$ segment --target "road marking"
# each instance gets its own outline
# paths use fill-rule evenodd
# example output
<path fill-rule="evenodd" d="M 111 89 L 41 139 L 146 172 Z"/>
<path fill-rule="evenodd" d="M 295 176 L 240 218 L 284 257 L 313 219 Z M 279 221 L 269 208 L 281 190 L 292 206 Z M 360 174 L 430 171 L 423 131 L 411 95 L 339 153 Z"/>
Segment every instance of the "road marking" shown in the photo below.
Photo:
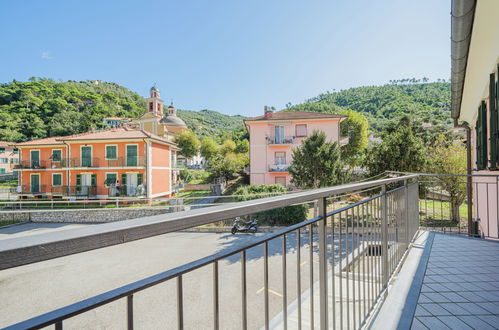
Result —
<path fill-rule="evenodd" d="M 271 289 L 268 289 L 269 293 L 271 293 L 277 296 L 282 297 L 284 296 L 278 292 L 275 291 Z M 256 290 L 256 293 L 259 294 L 264 291 L 265 287 L 260 288 L 257 292 Z"/>
<path fill-rule="evenodd" d="M 299 265 L 301 266 L 305 265 L 307 262 L 308 261 L 304 261 Z"/>

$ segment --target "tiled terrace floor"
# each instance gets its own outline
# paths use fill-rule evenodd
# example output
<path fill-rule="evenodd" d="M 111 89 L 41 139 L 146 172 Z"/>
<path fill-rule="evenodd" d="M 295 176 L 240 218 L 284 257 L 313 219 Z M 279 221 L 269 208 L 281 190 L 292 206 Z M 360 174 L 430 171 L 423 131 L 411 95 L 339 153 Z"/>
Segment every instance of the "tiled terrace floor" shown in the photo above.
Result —
<path fill-rule="evenodd" d="M 412 329 L 499 329 L 499 243 L 480 239 L 472 239 L 455 235 L 442 234 L 434 233 L 433 240 L 428 261 L 412 324 Z"/>

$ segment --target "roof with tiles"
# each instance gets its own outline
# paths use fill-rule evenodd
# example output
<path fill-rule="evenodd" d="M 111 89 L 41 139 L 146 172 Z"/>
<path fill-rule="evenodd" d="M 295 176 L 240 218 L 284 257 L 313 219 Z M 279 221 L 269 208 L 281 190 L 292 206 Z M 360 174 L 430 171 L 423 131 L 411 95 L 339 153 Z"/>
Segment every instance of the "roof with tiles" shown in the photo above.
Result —
<path fill-rule="evenodd" d="M 0 147 L 3 148 L 9 148 L 12 143 L 13 145 L 13 142 L 5 141 L 1 141 L 0 139 Z"/>
<path fill-rule="evenodd" d="M 62 144 L 67 141 L 74 141 L 103 140 L 126 139 L 141 139 L 148 138 L 173 145 L 175 144 L 163 138 L 145 131 L 144 130 L 132 129 L 125 127 L 120 127 L 101 131 L 93 131 L 67 136 L 50 137 L 48 138 L 29 141 L 14 144 L 17 146 L 40 145 Z"/>
<path fill-rule="evenodd" d="M 255 121 L 278 120 L 288 120 L 309 119 L 340 119 L 348 117 L 344 115 L 334 114 L 322 113 L 299 111 L 287 111 L 281 111 L 274 113 L 268 113 L 270 114 L 245 119 L 245 121 Z"/>
<path fill-rule="evenodd" d="M 9 145 L 14 146 L 20 146 L 39 145 L 51 145 L 64 144 L 60 141 L 55 140 L 61 137 L 49 137 L 47 138 L 39 139 L 27 141 L 16 143 L 13 142 Z"/>

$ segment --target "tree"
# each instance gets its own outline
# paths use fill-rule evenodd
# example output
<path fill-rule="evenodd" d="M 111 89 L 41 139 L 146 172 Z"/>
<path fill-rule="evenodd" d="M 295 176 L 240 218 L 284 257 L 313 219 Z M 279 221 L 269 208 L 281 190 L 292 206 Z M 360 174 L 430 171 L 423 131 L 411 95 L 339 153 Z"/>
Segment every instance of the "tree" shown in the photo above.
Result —
<path fill-rule="evenodd" d="M 368 122 L 365 116 L 358 112 L 351 110 L 346 110 L 341 112 L 341 114 L 348 116 L 345 120 L 341 122 L 340 127 L 341 135 L 348 137 L 348 143 L 341 147 L 341 157 L 345 162 L 351 166 L 357 165 L 361 160 L 363 154 L 368 145 Z"/>
<path fill-rule="evenodd" d="M 229 139 L 226 139 L 223 143 L 220 149 L 221 154 L 225 156 L 226 155 L 230 153 L 234 153 L 236 150 L 236 144 L 233 140 Z"/>
<path fill-rule="evenodd" d="M 437 139 L 434 145 L 429 149 L 430 155 L 430 161 L 428 166 L 429 172 L 441 174 L 466 174 L 467 167 L 466 160 L 466 149 L 461 141 L 456 141 L 450 144 L 442 133 Z M 460 221 L 460 216 L 459 209 L 466 197 L 466 184 L 461 177 L 450 176 L 448 177 L 438 177 L 439 184 L 443 190 L 449 193 L 451 208 L 451 216 L 453 221 L 458 222 Z"/>
<path fill-rule="evenodd" d="M 201 142 L 200 149 L 201 156 L 203 157 L 208 161 L 211 159 L 218 153 L 219 149 L 218 145 L 215 142 L 212 138 L 208 137 L 204 137 Z"/>
<path fill-rule="evenodd" d="M 341 159 L 341 155 L 339 146 L 337 142 L 327 142 L 325 133 L 320 131 L 314 131 L 311 135 L 303 140 L 300 147 L 293 149 L 293 159 L 289 171 L 292 176 L 291 182 L 297 186 L 303 188 L 315 188 L 331 186 L 347 181 L 349 173 L 345 169 L 345 164 Z"/>
<path fill-rule="evenodd" d="M 198 139 L 194 133 L 190 130 L 183 130 L 176 139 L 177 146 L 181 149 L 178 153 L 188 158 L 190 158 L 196 155 L 199 149 L 200 143 Z"/>
<path fill-rule="evenodd" d="M 236 145 L 236 152 L 238 153 L 245 154 L 249 153 L 249 146 L 250 148 L 249 142 L 247 139 L 243 139 L 243 140 L 238 141 Z"/>
<path fill-rule="evenodd" d="M 422 140 L 415 135 L 411 127 L 410 123 L 401 123 L 395 131 L 389 133 L 385 132 L 382 136 L 382 142 L 373 146 L 368 152 L 363 164 L 368 170 L 371 176 L 380 174 L 386 171 L 419 172 L 423 171 L 426 167 L 428 161 L 427 154 L 427 150 Z"/>
<path fill-rule="evenodd" d="M 233 177 L 235 173 L 237 173 L 241 171 L 244 165 L 244 160 L 242 155 L 231 152 L 224 155 L 222 153 L 218 153 L 208 162 L 208 166 L 211 173 L 213 177 L 223 177 L 229 179 Z"/>

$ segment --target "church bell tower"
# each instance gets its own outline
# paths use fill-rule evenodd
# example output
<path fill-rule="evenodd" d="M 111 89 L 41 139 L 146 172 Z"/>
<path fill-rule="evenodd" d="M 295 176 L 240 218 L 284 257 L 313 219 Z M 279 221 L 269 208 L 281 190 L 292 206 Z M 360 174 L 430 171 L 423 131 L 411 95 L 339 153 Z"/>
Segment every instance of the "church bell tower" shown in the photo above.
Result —
<path fill-rule="evenodd" d="M 157 87 L 155 83 L 151 88 L 150 91 L 150 96 L 147 100 L 147 105 L 148 113 L 150 113 L 159 118 L 163 117 L 163 102 L 160 98 L 160 91 Z"/>

